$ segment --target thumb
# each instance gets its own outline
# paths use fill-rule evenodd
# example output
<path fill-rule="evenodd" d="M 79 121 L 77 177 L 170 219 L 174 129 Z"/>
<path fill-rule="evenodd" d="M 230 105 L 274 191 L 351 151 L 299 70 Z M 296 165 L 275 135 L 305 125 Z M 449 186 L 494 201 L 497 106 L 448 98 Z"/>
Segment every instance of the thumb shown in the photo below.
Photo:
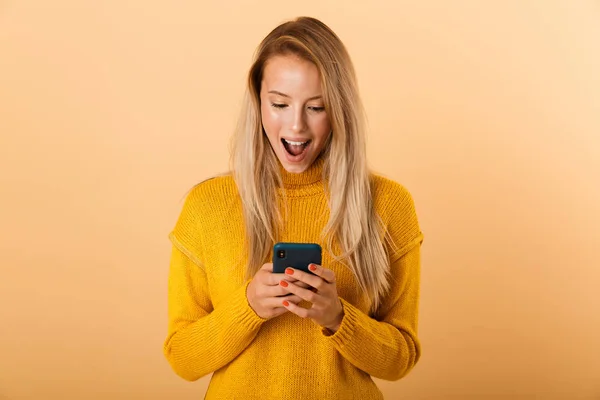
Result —
<path fill-rule="evenodd" d="M 261 268 L 261 270 L 265 270 L 271 272 L 273 271 L 273 263 L 265 263 Z"/>

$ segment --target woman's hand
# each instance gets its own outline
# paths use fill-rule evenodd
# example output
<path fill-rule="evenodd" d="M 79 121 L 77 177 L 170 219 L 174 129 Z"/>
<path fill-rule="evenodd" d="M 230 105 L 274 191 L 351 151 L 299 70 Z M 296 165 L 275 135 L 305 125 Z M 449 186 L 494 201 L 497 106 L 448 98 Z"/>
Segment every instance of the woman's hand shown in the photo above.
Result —
<path fill-rule="evenodd" d="M 286 276 L 291 276 L 297 279 L 297 284 L 286 279 L 280 280 L 279 285 L 284 288 L 289 292 L 303 300 L 312 303 L 312 308 L 306 309 L 298 306 L 296 302 L 291 302 L 286 299 L 280 299 L 282 305 L 290 311 L 303 318 L 309 317 L 317 324 L 334 332 L 338 330 L 343 318 L 343 308 L 337 293 L 335 274 L 333 271 L 314 264 L 310 264 L 309 268 L 315 275 L 291 268 L 287 268 L 285 272 Z M 313 288 L 314 291 L 300 286 L 301 282 Z"/>
<path fill-rule="evenodd" d="M 284 298 L 289 304 L 298 304 L 302 299 L 295 295 L 289 295 L 289 291 L 279 284 L 281 281 L 292 282 L 296 282 L 298 279 L 287 274 L 277 273 L 273 273 L 273 263 L 268 263 L 263 265 L 259 271 L 257 272 L 247 288 L 246 295 L 250 306 L 259 317 L 266 319 L 270 319 L 278 316 L 288 311 L 281 303 Z M 309 286 L 301 282 L 297 282 L 303 289 Z"/>

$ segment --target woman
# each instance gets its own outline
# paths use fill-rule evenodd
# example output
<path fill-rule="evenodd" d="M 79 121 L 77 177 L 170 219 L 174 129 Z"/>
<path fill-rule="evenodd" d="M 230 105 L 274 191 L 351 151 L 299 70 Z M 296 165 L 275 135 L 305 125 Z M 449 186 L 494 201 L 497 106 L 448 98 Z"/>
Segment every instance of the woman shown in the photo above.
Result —
<path fill-rule="evenodd" d="M 169 281 L 169 326 L 163 352 L 176 373 L 190 382 L 214 371 L 207 393 L 207 399 L 379 399 L 383 397 L 371 377 L 397 381 L 411 370 L 421 356 L 417 330 L 421 233 L 411 195 L 400 184 L 369 172 L 366 160 L 364 119 L 351 59 L 337 35 L 319 20 L 304 17 L 279 25 L 261 43 L 249 74 L 245 102 L 233 142 L 232 173 L 202 182 L 190 192 L 170 238 L 173 244 Z M 288 268 L 284 274 L 272 272 L 272 246 L 277 242 L 314 242 L 323 246 L 323 265 L 311 265 L 312 274 Z"/>

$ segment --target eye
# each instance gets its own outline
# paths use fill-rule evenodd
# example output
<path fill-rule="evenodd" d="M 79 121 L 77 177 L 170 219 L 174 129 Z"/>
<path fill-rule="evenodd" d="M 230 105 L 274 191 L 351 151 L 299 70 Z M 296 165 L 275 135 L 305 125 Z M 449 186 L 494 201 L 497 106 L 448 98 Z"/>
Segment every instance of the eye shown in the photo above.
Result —
<path fill-rule="evenodd" d="M 279 103 L 271 103 L 271 106 L 274 108 L 278 109 L 282 109 L 287 107 L 287 104 Z"/>
<path fill-rule="evenodd" d="M 321 112 L 325 110 L 325 107 L 309 107 L 310 110 L 316 112 Z"/>

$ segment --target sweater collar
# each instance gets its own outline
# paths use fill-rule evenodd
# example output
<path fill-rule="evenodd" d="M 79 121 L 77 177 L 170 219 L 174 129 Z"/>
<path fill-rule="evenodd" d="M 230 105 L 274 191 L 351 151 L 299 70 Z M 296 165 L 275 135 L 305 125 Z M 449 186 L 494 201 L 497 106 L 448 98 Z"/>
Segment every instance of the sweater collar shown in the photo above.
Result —
<path fill-rule="evenodd" d="M 282 180 L 283 188 L 288 195 L 306 195 L 315 193 L 319 191 L 323 191 L 323 179 L 324 159 L 320 155 L 304 172 L 298 173 L 292 173 L 287 171 L 279 161 L 279 170 Z"/>

